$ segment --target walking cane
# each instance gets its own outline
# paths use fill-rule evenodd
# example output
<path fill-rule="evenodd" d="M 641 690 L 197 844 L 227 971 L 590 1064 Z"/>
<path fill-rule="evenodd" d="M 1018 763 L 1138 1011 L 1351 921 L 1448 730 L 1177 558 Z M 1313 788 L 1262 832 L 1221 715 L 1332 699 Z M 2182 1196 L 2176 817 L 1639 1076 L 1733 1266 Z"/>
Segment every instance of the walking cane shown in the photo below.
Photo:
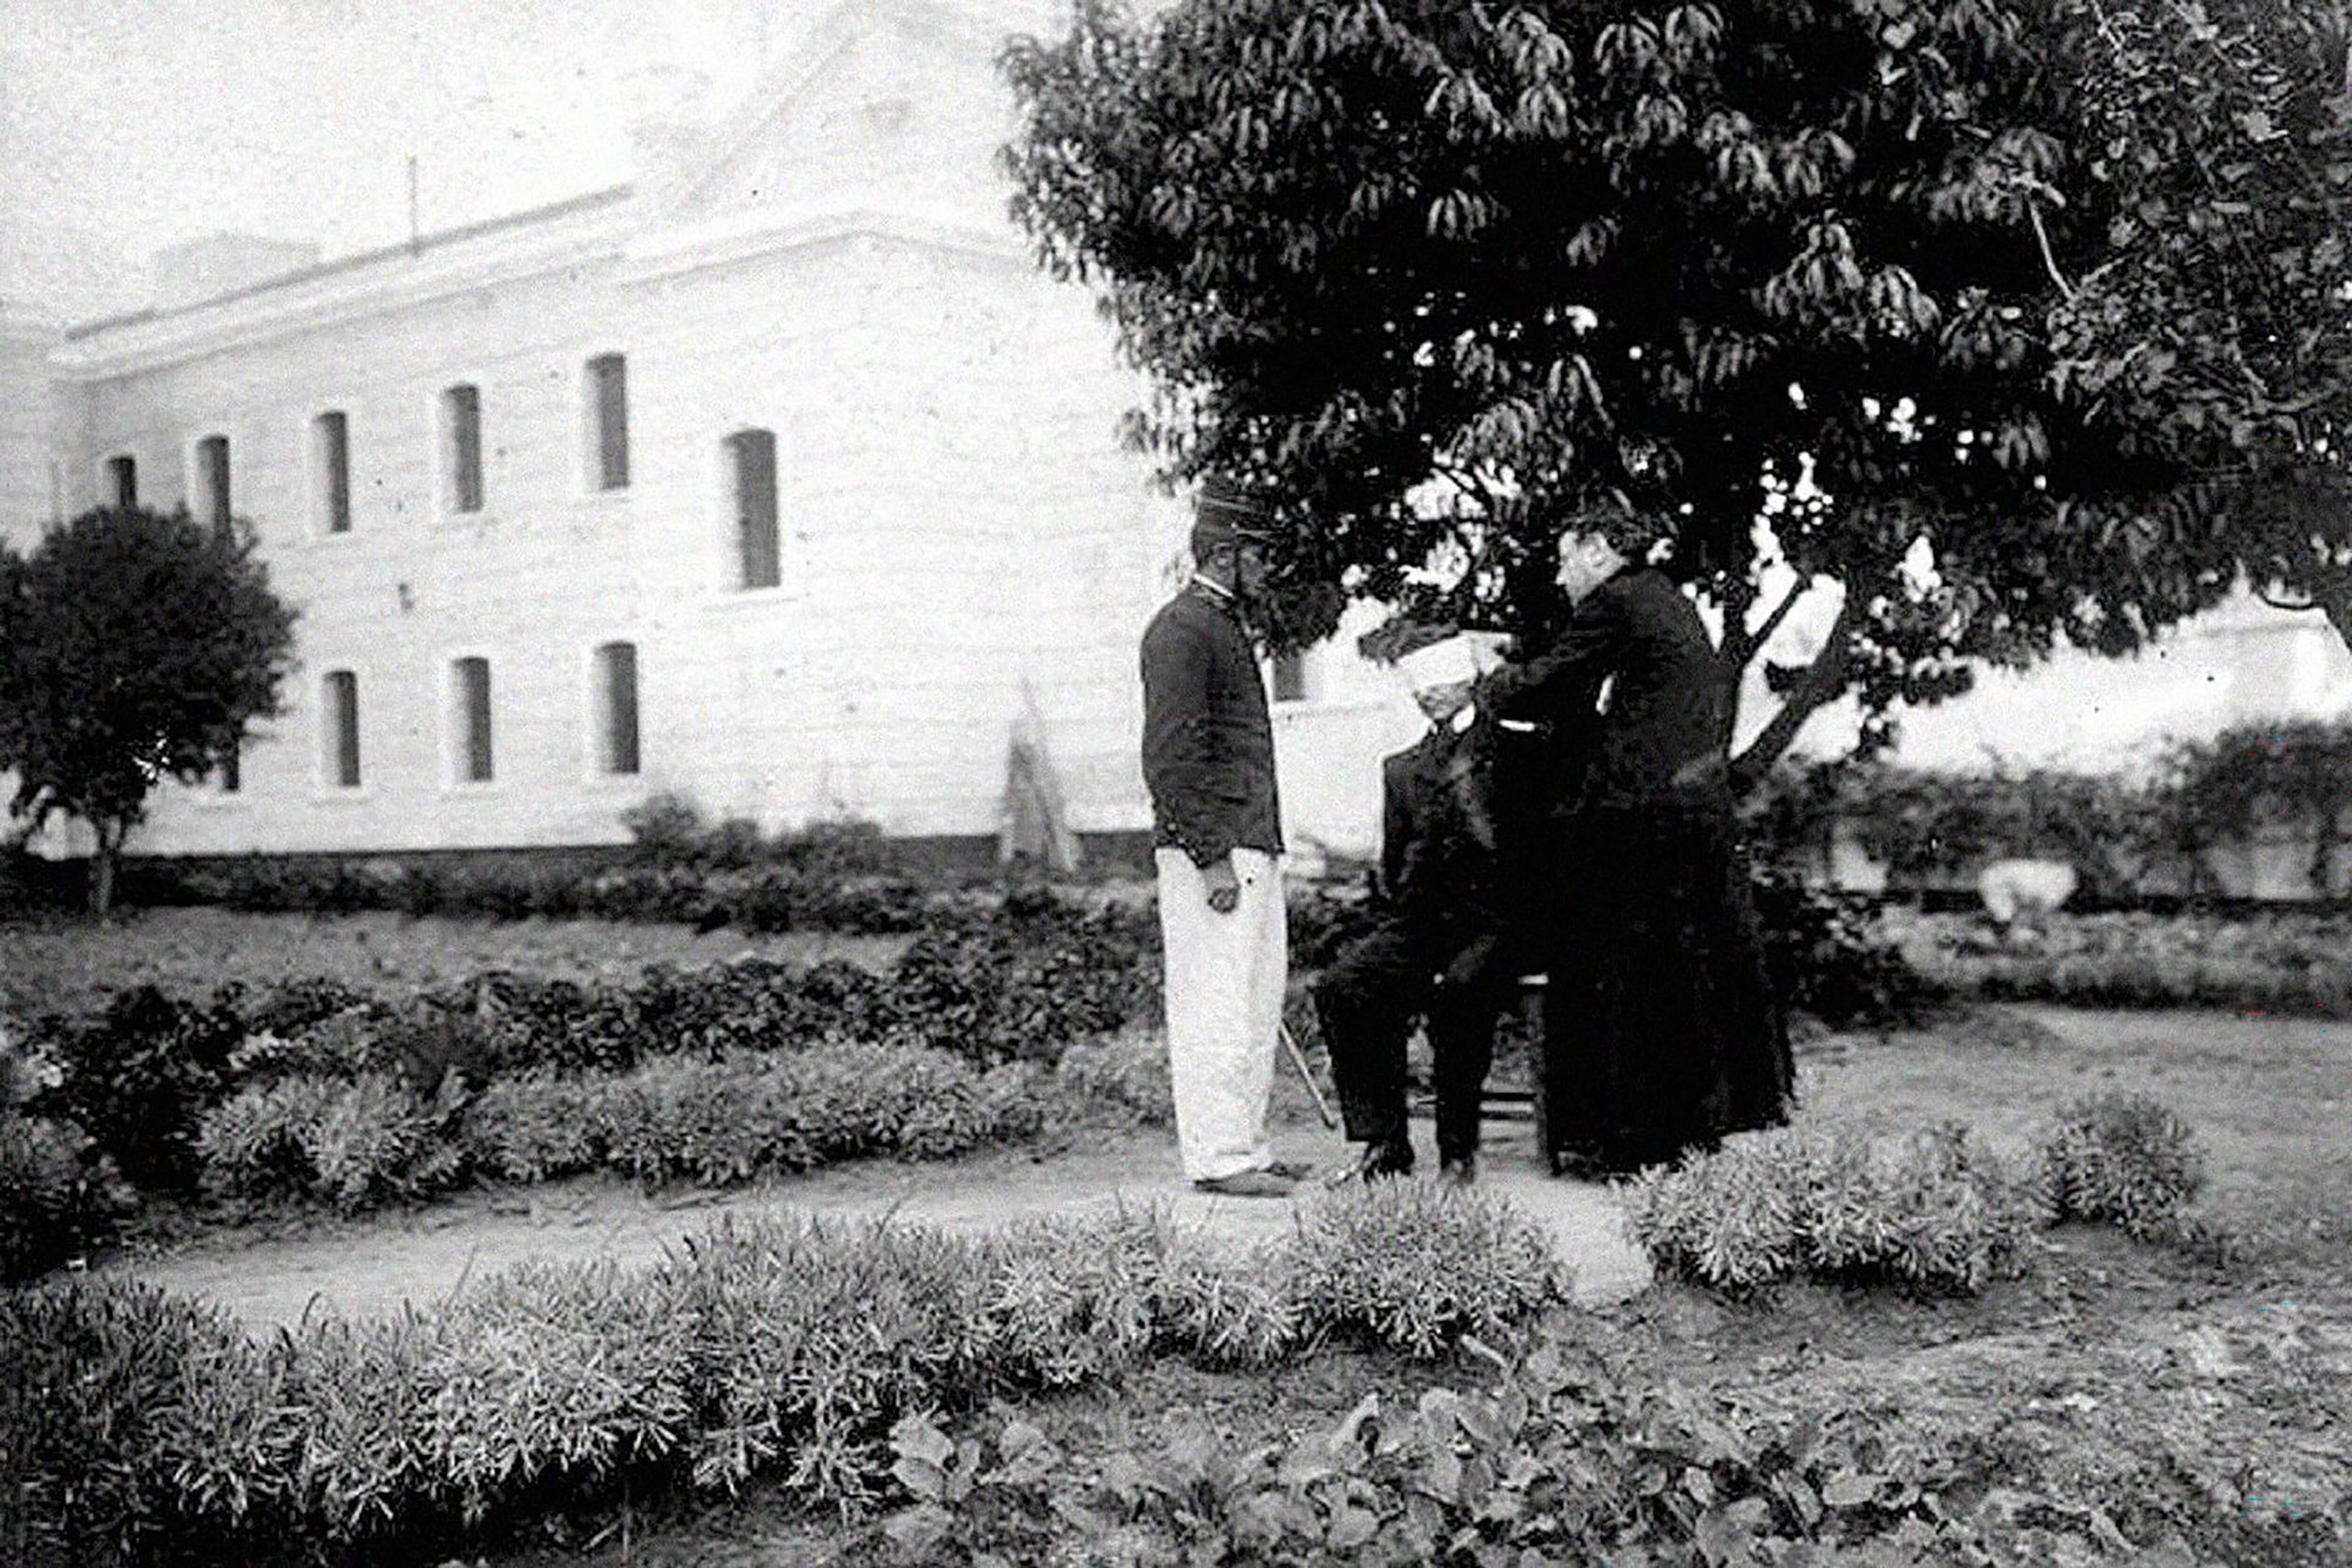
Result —
<path fill-rule="evenodd" d="M 1287 1026 L 1286 1021 L 1277 1020 L 1277 1032 L 1280 1039 L 1312 1098 L 1321 1121 L 1327 1129 L 1336 1129 L 1339 1124 L 1314 1078 L 1308 1062 Z"/>

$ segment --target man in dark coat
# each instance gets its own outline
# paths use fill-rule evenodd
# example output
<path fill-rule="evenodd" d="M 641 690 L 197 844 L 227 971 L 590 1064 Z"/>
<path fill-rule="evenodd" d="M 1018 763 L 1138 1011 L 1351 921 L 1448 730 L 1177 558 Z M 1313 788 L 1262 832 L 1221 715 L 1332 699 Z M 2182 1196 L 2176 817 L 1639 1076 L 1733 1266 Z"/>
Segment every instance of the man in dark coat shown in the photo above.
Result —
<path fill-rule="evenodd" d="M 1732 686 L 1696 608 L 1665 575 L 1640 559 L 1646 538 L 1628 521 L 1623 538 L 1601 528 L 1572 530 L 1560 540 L 1559 583 L 1576 607 L 1567 628 L 1549 650 L 1489 679 L 1482 694 L 1500 716 L 1574 724 L 1591 714 L 1576 789 L 1562 821 L 1553 881 L 1559 903 L 1546 931 L 1545 1094 L 1554 1169 L 1591 1176 L 1626 1172 L 1712 1145 L 1726 1134 L 1785 1122 L 1793 1090 L 1793 1065 L 1778 1000 L 1771 989 L 1738 835 L 1726 758 Z"/>
<path fill-rule="evenodd" d="M 1271 729 L 1257 656 L 1244 618 L 1265 574 L 1261 551 L 1271 516 L 1265 504 L 1225 477 L 1213 475 L 1201 488 L 1191 541 L 1196 571 L 1188 586 L 1159 612 L 1143 635 L 1139 658 L 1145 706 L 1140 763 L 1153 806 L 1159 913 L 1164 945 L 1166 1018 L 1180 1155 L 1185 1174 L 1202 1190 L 1236 1197 L 1289 1197 L 1303 1168 L 1272 1159 L 1265 1129 L 1287 971 L 1286 915 L 1279 858 L 1283 850 Z"/>
<path fill-rule="evenodd" d="M 1433 727 L 1416 745 L 1384 760 L 1380 920 L 1373 929 L 1345 948 L 1322 977 L 1315 995 L 1349 1137 L 1362 1145 L 1346 1176 L 1360 1179 L 1408 1174 L 1415 1162 L 1406 1121 L 1405 1043 L 1414 1017 L 1425 1017 L 1432 1050 L 1438 1154 L 1444 1176 L 1465 1184 L 1475 1178 L 1484 1082 L 1490 1065 L 1494 1024 L 1514 998 L 1517 964 L 1505 931 L 1493 791 L 1495 730 L 1471 699 L 1478 669 L 1469 640 L 1456 637 L 1422 648 L 1400 661 Z"/>

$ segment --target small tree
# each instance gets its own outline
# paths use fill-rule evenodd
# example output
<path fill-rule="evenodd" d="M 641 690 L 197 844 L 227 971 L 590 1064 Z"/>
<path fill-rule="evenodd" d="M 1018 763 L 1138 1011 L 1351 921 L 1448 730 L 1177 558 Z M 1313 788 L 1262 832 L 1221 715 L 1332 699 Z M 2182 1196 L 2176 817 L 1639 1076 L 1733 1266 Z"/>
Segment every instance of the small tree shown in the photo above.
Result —
<path fill-rule="evenodd" d="M 0 767 L 17 775 L 11 811 L 31 832 L 58 811 L 89 823 L 98 841 L 89 889 L 92 912 L 107 913 L 124 839 L 144 815 L 148 794 L 164 776 L 193 783 L 230 760 L 247 724 L 278 712 L 278 686 L 291 664 L 295 613 L 272 594 L 249 528 L 207 528 L 181 510 L 170 516 L 133 508 L 92 510 L 51 531 L 26 556 L 0 548 Z"/>

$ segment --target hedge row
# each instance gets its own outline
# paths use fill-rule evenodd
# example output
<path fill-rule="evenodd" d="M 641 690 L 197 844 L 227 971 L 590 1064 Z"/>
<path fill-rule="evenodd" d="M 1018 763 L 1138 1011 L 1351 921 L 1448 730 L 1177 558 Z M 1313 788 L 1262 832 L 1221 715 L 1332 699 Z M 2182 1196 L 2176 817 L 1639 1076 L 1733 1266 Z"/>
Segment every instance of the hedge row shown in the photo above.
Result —
<path fill-rule="evenodd" d="M 980 1069 L 1018 1061 L 1048 1067 L 1073 1043 L 1110 1034 L 1153 1011 L 1157 987 L 1139 916 L 1053 904 L 1034 909 L 1010 904 L 982 923 L 920 936 L 887 974 L 836 961 L 808 967 L 753 959 L 694 971 L 652 966 L 634 980 L 573 982 L 493 971 L 425 994 L 381 999 L 331 979 L 295 979 L 250 991 L 231 986 L 199 1003 L 142 988 L 122 993 L 94 1018 L 44 1019 L 30 1031 L 28 1048 L 56 1064 L 58 1081 L 29 1102 L 31 1111 L 77 1121 L 142 1188 L 189 1190 L 199 1168 L 194 1142 L 200 1115 L 256 1079 L 304 1070 L 325 1075 L 394 1074 L 428 1101 L 454 1076 L 470 1092 L 522 1072 L 622 1072 L 656 1057 L 770 1051 L 827 1040 L 945 1051 Z"/>
<path fill-rule="evenodd" d="M 1417 1182 L 1331 1195 L 1302 1209 L 1297 1238 L 1246 1255 L 1203 1254 L 1159 1211 L 1054 1221 L 975 1238 L 894 1225 L 840 1228 L 782 1222 L 720 1225 L 650 1269 L 527 1266 L 477 1287 L 446 1309 L 359 1323 L 322 1315 L 263 1343 L 248 1338 L 217 1310 L 137 1285 L 79 1281 L 0 1298 L 0 1552 L 6 1562 L 279 1562 L 374 1547 L 384 1561 L 406 1561 L 499 1521 L 669 1486 L 728 1491 L 762 1475 L 811 1500 L 855 1508 L 881 1497 L 894 1461 L 886 1437 L 905 1415 L 975 1407 L 989 1397 L 1089 1385 L 1160 1354 L 1262 1365 L 1332 1341 L 1435 1355 L 1467 1333 L 1491 1338 L 1559 1293 L 1548 1239 L 1538 1227 L 1491 1198 Z"/>
<path fill-rule="evenodd" d="M 1893 1283 L 1934 1293 L 1975 1294 L 1994 1280 L 2023 1272 L 2033 1232 L 2063 1218 L 2114 1223 L 2141 1239 L 2188 1239 L 2200 1231 L 2182 1212 L 2204 1184 L 2204 1157 L 2188 1127 L 2162 1105 L 2143 1096 L 2109 1094 L 2068 1104 L 2027 1161 L 2008 1160 L 1958 1124 L 1946 1124 L 1889 1144 L 1854 1129 L 1790 1128 L 1748 1138 L 1673 1168 L 1647 1171 L 1625 1187 L 1630 1230 L 1662 1274 L 1738 1295 L 1798 1278 L 1863 1284 Z"/>
<path fill-rule="evenodd" d="M 935 1159 L 1030 1136 L 1045 1126 L 1099 1124 L 1107 1114 L 1135 1123 L 1164 1123 L 1171 1113 L 1164 1054 L 1155 1041 L 1131 1033 L 1066 1053 L 1060 1071 L 1019 1061 L 982 1070 L 956 1055 L 923 1047 L 826 1040 L 795 1051 L 656 1057 L 622 1071 L 524 1071 L 468 1092 L 452 1077 L 429 1097 L 390 1071 L 288 1071 L 261 1075 L 198 1117 L 194 1144 L 206 1191 L 246 1201 L 297 1197 L 353 1209 L 429 1196 L 478 1176 L 529 1184 L 601 1169 L 652 1185 L 679 1180 L 717 1186 L 865 1156 Z"/>
<path fill-rule="evenodd" d="M 2022 939 L 1993 936 L 1967 917 L 1890 913 L 1891 931 L 1914 970 L 1940 988 L 1989 1000 L 2046 1001 L 2079 1006 L 2153 1009 L 2213 1007 L 2330 1018 L 2352 1018 L 2352 917 L 2284 912 L 2252 919 L 2114 914 L 2054 916 Z"/>

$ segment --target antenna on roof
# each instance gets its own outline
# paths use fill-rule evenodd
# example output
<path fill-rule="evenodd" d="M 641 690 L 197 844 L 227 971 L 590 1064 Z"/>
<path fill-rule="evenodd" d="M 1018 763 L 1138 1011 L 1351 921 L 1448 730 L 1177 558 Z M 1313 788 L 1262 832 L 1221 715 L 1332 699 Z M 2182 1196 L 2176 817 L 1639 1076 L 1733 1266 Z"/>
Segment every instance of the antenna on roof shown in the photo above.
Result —
<path fill-rule="evenodd" d="M 421 250 L 421 235 L 419 224 L 418 179 L 418 159 L 413 152 L 406 159 L 409 246 L 413 255 Z"/>

